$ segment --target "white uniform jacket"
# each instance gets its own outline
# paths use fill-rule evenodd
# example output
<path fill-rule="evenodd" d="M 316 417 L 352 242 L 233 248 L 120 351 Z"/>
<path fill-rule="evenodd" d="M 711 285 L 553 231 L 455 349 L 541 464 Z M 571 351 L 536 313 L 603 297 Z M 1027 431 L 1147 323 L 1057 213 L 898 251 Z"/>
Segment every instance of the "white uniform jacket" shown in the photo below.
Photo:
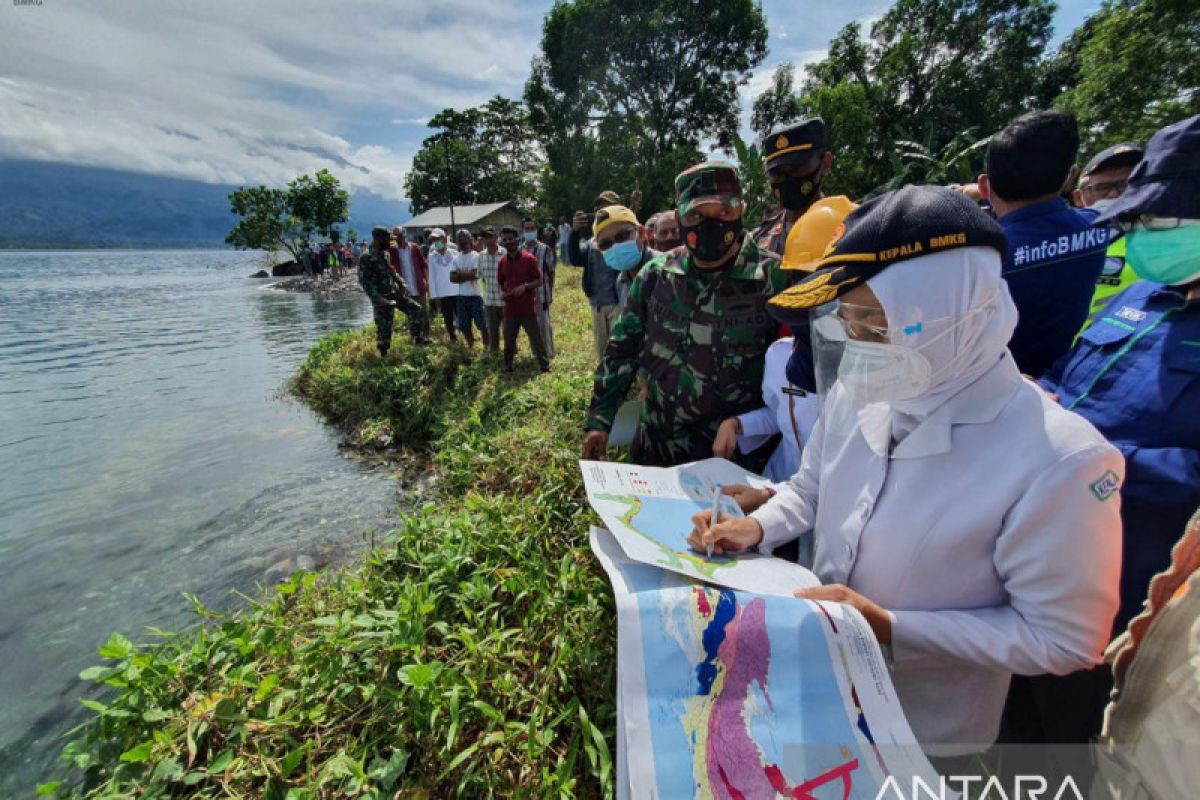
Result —
<path fill-rule="evenodd" d="M 792 387 L 786 376 L 786 367 L 792 353 L 793 337 L 776 340 L 767 350 L 762 385 L 764 407 L 738 416 L 743 431 L 738 437 L 738 449 L 747 454 L 762 446 L 776 433 L 782 434 L 782 438 L 766 465 L 764 476 L 775 482 L 785 481 L 797 471 L 803 446 L 813 431 L 820 409 L 820 399 L 817 395 Z"/>
<path fill-rule="evenodd" d="M 995 740 L 1011 674 L 1065 674 L 1100 662 L 1118 605 L 1121 538 L 1118 488 L 1124 473 L 1123 457 L 1083 418 L 1063 409 L 1021 377 L 1007 352 L 997 365 L 926 418 L 888 455 L 891 438 L 889 426 L 849 426 L 839 435 L 825 429 L 847 397 L 837 385 L 803 453 L 800 470 L 772 500 L 754 513 L 764 529 L 763 547 L 770 549 L 813 528 L 815 535 L 813 569 L 824 583 L 844 583 L 894 614 L 892 650 L 894 684 L 913 731 L 929 755 L 948 756 L 981 751 Z"/>

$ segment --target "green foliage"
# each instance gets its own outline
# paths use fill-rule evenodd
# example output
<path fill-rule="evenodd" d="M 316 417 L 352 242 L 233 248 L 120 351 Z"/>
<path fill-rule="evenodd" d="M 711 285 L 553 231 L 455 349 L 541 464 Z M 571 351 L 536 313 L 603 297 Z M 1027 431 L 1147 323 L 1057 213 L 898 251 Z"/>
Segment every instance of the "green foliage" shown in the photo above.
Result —
<path fill-rule="evenodd" d="M 227 243 L 241 249 L 262 249 L 273 253 L 282 247 L 299 261 L 302 246 L 314 231 L 326 236 L 338 225 L 348 219 L 349 196 L 334 176 L 326 170 L 320 170 L 315 177 L 304 175 L 290 182 L 286 190 L 264 186 L 238 188 L 229 195 L 231 211 L 241 218 L 226 237 Z"/>
<path fill-rule="evenodd" d="M 740 136 L 735 134 L 733 141 L 733 148 L 736 155 L 745 204 L 743 219 L 744 226 L 751 230 L 759 225 L 764 217 L 776 204 L 763 164 L 761 151 L 756 145 L 745 142 Z"/>
<path fill-rule="evenodd" d="M 864 39 L 858 22 L 846 26 L 831 42 L 827 59 L 809 66 L 799 100 L 805 111 L 826 117 L 836 155 L 829 189 L 861 196 L 892 179 L 897 142 L 920 142 L 931 152 L 939 152 L 967 130 L 989 135 L 1028 107 L 1039 89 L 1039 63 L 1049 35 L 1054 5 L 1050 0 L 900 0 L 871 27 L 869 39 Z M 915 163 L 908 173 L 913 180 L 926 179 Z"/>
<path fill-rule="evenodd" d="M 446 109 L 431 118 L 427 126 L 440 132 L 425 139 L 405 180 L 405 190 L 409 195 L 414 214 L 432 207 L 454 204 L 471 204 L 512 200 L 527 208 L 534 202 L 535 182 L 542 162 L 535 144 L 528 113 L 522 103 L 496 95 L 482 106 L 461 111 Z"/>
<path fill-rule="evenodd" d="M 250 606 L 220 615 L 190 598 L 201 623 L 142 647 L 116 635 L 101 648 L 105 663 L 82 674 L 108 690 L 87 704 L 96 715 L 73 733 L 64 753 L 69 775 L 41 786 L 45 795 L 76 798 L 251 797 L 267 798 L 604 797 L 613 795 L 615 636 L 611 595 L 583 537 L 590 519 L 575 458 L 591 383 L 590 321 L 576 272 L 561 273 L 555 322 L 559 351 L 552 374 L 538 375 L 528 361 L 512 376 L 501 375 L 493 356 L 468 357 L 458 347 L 414 348 L 399 337 L 386 360 L 375 356 L 372 328 L 322 339 L 296 377 L 295 391 L 353 434 L 369 427 L 391 430 L 440 477 L 435 501 L 403 512 L 394 536 L 355 566 L 323 575 L 299 572 Z"/>
<path fill-rule="evenodd" d="M 940 150 L 934 150 L 930 144 L 906 141 L 895 142 L 898 152 L 893 155 L 893 178 L 876 191 L 880 192 L 890 190 L 909 183 L 962 184 L 974 182 L 979 173 L 977 165 L 991 138 L 976 139 L 969 130 L 956 136 Z"/>
<path fill-rule="evenodd" d="M 1056 62 L 1068 78 L 1060 82 L 1066 91 L 1056 100 L 1056 105 L 1077 115 L 1084 138 L 1084 151 L 1089 154 L 1127 139 L 1144 144 L 1158 128 L 1200 112 L 1200 5 L 1192 0 L 1108 0 L 1060 51 Z"/>
<path fill-rule="evenodd" d="M 751 117 L 751 128 L 760 139 L 765 138 L 769 133 L 780 125 L 800 119 L 803 115 L 803 108 L 796 94 L 794 82 L 795 70 L 793 63 L 786 62 L 779 65 L 774 72 L 771 87 L 758 96 L 753 103 Z"/>
<path fill-rule="evenodd" d="M 642 189 L 645 211 L 664 209 L 673 205 L 673 177 L 684 167 L 699 160 L 699 143 L 710 139 L 727 148 L 737 128 L 739 115 L 738 86 L 765 56 L 767 32 L 762 9 L 754 0 L 655 0 L 634 4 L 612 0 L 573 0 L 556 4 L 545 18 L 541 43 L 525 93 L 535 131 L 546 153 L 550 174 L 562 179 L 547 186 L 542 206 L 557 218 L 578 208 L 589 209 L 598 190 L 614 189 L 626 196 L 634 188 Z"/>

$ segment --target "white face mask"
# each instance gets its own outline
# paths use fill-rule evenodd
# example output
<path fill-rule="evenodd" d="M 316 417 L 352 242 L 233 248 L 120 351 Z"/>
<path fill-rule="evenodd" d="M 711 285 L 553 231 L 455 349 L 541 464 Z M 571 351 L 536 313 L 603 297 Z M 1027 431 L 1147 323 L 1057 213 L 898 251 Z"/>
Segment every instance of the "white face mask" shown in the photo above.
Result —
<path fill-rule="evenodd" d="M 1089 208 L 1102 214 L 1103 213 L 1116 202 L 1117 198 L 1102 198 L 1091 205 Z"/>
<path fill-rule="evenodd" d="M 863 406 L 880 402 L 896 402 L 916 398 L 928 390 L 932 380 L 932 367 L 927 358 L 916 349 L 905 346 L 865 341 L 847 340 L 838 367 L 838 378 L 856 406 Z"/>
<path fill-rule="evenodd" d="M 976 314 L 989 310 L 993 307 L 990 301 L 981 307 L 967 312 L 954 319 L 945 329 L 915 347 L 897 344 L 859 340 L 846 338 L 842 357 L 838 365 L 838 379 L 844 386 L 854 404 L 860 407 L 877 402 L 900 402 L 917 398 L 929 391 L 935 378 L 931 363 L 920 351 L 951 333 Z"/>

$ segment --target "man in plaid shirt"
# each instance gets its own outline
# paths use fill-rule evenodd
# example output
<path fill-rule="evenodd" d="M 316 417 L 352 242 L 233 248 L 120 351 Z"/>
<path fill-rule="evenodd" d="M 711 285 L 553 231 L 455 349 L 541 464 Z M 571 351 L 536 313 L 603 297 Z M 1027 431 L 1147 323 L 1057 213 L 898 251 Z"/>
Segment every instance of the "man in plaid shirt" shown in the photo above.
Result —
<path fill-rule="evenodd" d="M 482 230 L 481 235 L 485 248 L 479 253 L 477 267 L 483 286 L 483 294 L 485 313 L 488 331 L 488 347 L 494 353 L 498 354 L 503 314 L 503 302 L 497 273 L 499 262 L 504 254 L 499 248 L 495 229 L 489 225 Z"/>

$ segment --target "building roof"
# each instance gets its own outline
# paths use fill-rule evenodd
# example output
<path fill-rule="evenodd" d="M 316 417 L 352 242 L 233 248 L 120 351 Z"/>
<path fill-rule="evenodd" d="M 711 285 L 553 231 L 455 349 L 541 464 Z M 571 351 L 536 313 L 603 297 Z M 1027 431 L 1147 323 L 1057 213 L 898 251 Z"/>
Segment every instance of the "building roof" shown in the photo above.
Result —
<path fill-rule="evenodd" d="M 461 226 L 474 224 L 497 211 L 513 204 L 511 200 L 496 203 L 454 206 L 454 225 Z M 423 212 L 402 224 L 406 228 L 440 227 L 448 229 L 451 225 L 450 207 L 434 207 Z"/>

